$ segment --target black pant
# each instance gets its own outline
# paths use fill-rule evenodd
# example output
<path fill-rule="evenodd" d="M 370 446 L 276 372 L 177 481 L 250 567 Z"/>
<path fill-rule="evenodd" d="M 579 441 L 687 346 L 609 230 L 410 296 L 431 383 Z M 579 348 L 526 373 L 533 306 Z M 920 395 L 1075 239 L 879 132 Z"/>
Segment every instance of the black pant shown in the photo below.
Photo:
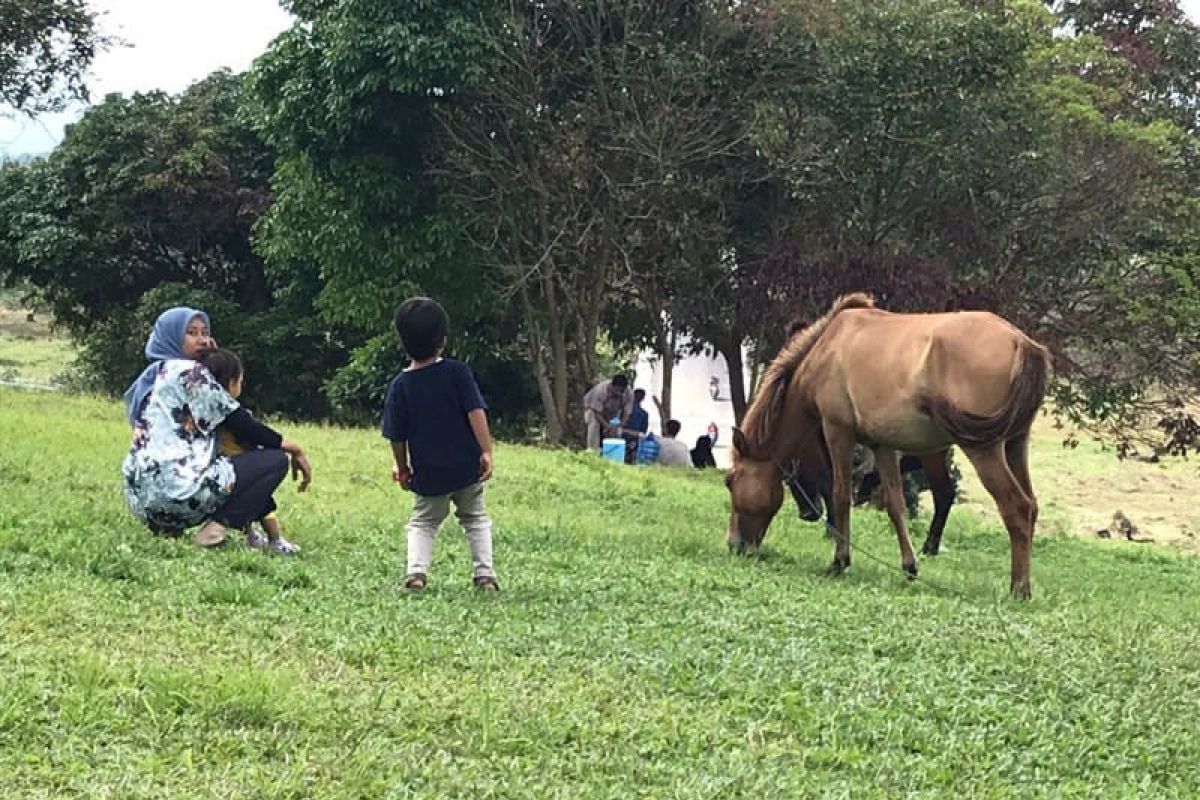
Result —
<path fill-rule="evenodd" d="M 242 527 L 254 520 L 260 519 L 275 508 L 272 494 L 287 474 L 288 458 L 282 450 L 263 449 L 247 451 L 231 458 L 235 471 L 235 484 L 233 493 L 212 517 L 227 527 Z"/>

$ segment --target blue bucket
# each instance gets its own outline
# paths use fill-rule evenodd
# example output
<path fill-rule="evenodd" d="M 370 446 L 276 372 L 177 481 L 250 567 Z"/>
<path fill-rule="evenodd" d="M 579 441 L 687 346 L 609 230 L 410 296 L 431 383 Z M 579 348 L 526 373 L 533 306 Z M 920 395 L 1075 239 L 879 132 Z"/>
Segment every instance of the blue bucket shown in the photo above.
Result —
<path fill-rule="evenodd" d="M 624 462 L 626 446 L 624 439 L 620 438 L 605 438 L 602 442 L 601 454 L 604 459 L 623 464 Z"/>

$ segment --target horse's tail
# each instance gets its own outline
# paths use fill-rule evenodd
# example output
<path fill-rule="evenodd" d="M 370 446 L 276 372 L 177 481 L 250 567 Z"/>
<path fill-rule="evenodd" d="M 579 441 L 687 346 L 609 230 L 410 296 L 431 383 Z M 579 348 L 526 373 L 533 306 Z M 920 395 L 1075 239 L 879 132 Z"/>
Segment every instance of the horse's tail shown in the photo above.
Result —
<path fill-rule="evenodd" d="M 1031 340 L 1026 339 L 1020 343 L 1021 356 L 1014 364 L 1011 376 L 1009 393 L 1002 407 L 992 415 L 979 415 L 964 411 L 945 397 L 927 397 L 923 403 L 923 411 L 931 416 L 936 423 L 959 444 L 968 447 L 983 447 L 1009 440 L 1029 430 L 1044 398 L 1050 365 L 1050 359 L 1047 349 Z"/>

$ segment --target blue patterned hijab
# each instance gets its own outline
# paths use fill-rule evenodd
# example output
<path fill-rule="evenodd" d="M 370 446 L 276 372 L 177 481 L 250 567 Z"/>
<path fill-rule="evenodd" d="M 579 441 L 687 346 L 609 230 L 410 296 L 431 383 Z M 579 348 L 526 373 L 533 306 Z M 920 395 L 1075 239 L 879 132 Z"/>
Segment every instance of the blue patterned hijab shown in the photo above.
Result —
<path fill-rule="evenodd" d="M 185 307 L 176 307 L 163 312 L 157 319 L 145 346 L 145 356 L 152 362 L 131 385 L 124 394 L 128 422 L 134 424 L 142 403 L 153 385 L 159 364 L 164 360 L 188 358 L 182 351 L 187 328 L 191 321 L 198 317 L 208 326 L 209 318 L 205 312 Z"/>

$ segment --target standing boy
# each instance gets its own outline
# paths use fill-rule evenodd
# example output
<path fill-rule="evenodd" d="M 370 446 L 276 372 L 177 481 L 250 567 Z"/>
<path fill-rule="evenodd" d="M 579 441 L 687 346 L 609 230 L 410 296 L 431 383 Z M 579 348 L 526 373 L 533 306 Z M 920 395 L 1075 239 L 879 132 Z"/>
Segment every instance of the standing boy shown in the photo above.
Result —
<path fill-rule="evenodd" d="M 407 574 L 403 586 L 410 590 L 424 590 L 432 557 L 433 542 L 452 502 L 472 553 L 474 585 L 484 591 L 498 590 L 492 563 L 492 526 L 484 505 L 483 484 L 493 475 L 492 445 L 484 401 L 470 369 L 463 362 L 443 357 L 450 319 L 439 303 L 428 297 L 413 297 L 398 306 L 393 323 L 411 363 L 391 383 L 385 404 L 382 427 L 383 436 L 391 441 L 395 462 L 393 479 L 415 494 L 413 509 L 407 528 Z"/>

